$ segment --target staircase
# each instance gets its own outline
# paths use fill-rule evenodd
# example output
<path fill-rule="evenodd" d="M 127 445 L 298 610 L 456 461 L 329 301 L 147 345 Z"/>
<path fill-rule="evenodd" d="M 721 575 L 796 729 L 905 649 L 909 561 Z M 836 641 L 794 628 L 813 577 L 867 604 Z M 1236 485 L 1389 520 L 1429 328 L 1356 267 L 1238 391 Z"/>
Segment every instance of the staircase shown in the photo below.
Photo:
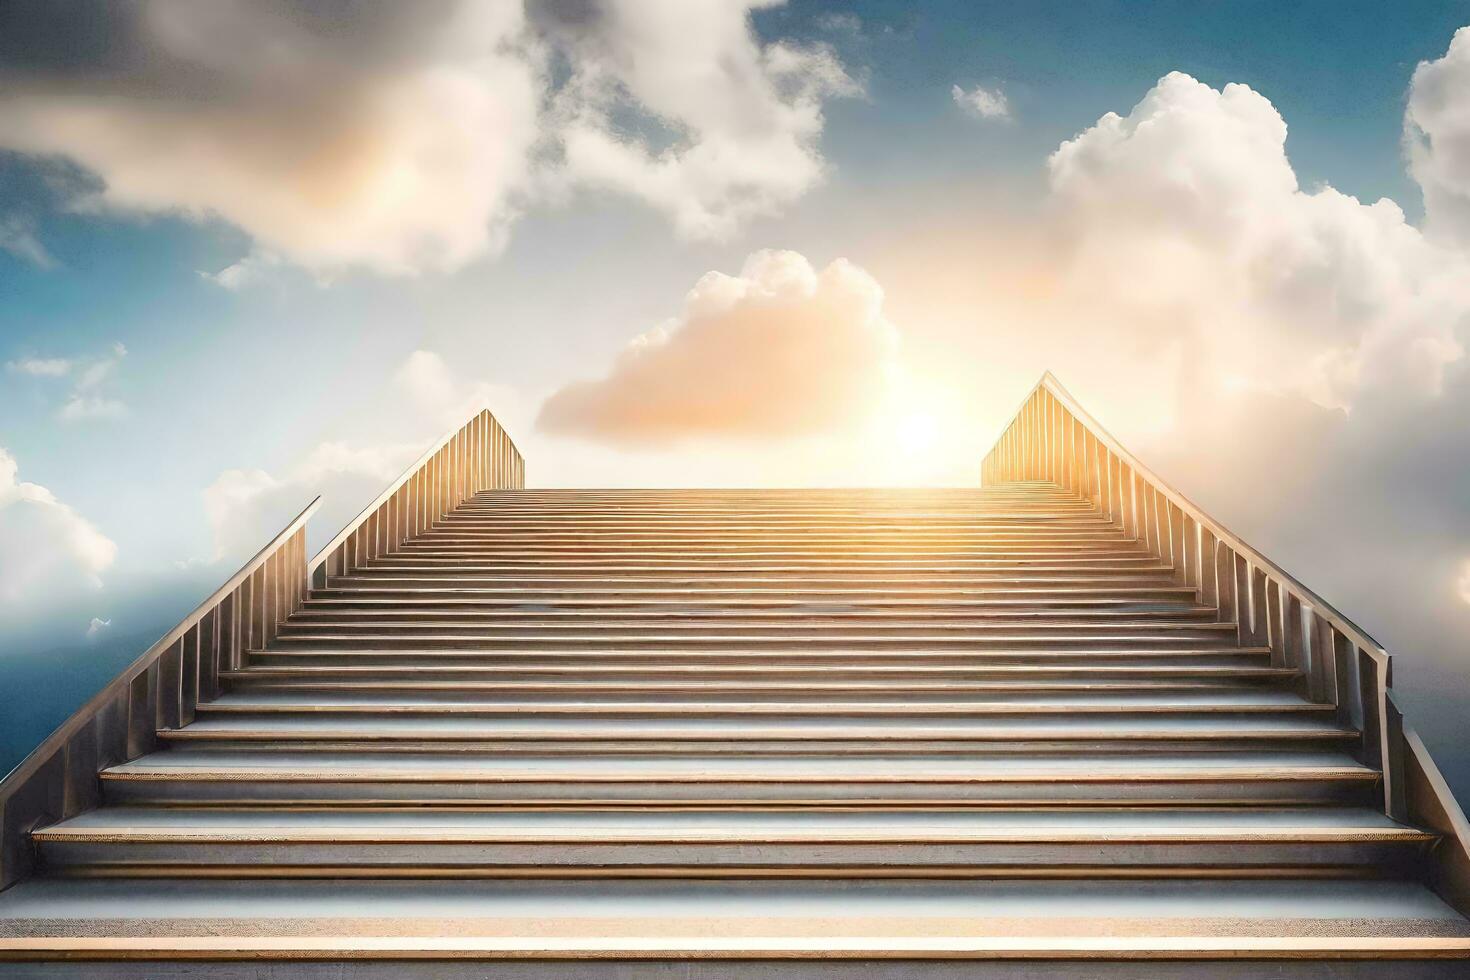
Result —
<path fill-rule="evenodd" d="M 1358 718 L 1313 695 L 1308 675 L 1229 620 L 1142 537 L 1074 489 L 1032 478 L 983 489 L 753 491 L 495 490 L 473 493 L 430 526 L 323 577 L 260 646 L 218 670 L 218 691 L 158 730 L 149 751 L 101 767 L 98 804 L 31 831 L 35 874 L 0 895 L 0 953 L 16 976 L 324 976 L 552 978 L 1145 977 L 1467 976 L 1470 923 L 1430 887 L 1441 832 L 1384 814 L 1384 782 Z"/>

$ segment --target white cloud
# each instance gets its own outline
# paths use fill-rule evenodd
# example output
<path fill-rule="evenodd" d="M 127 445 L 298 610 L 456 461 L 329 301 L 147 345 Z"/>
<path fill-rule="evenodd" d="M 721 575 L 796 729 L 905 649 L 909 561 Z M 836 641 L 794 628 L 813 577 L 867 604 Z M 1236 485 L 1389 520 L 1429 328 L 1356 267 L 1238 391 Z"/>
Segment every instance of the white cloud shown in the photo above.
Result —
<path fill-rule="evenodd" d="M 301 0 L 154 1 L 122 5 L 91 2 L 0 13 L 0 148 L 69 158 L 101 178 L 101 191 L 73 206 L 224 220 L 250 234 L 254 248 L 243 260 L 207 277 L 231 290 L 246 285 L 279 260 L 303 266 L 321 278 L 354 266 L 392 275 L 451 270 L 499 249 L 519 212 L 559 188 L 591 186 L 629 193 L 670 214 L 679 230 L 693 236 L 723 235 L 745 219 L 783 207 L 821 179 L 822 99 L 856 89 L 830 51 L 758 40 L 748 16 L 770 0 L 534 0 L 526 5 L 498 0 L 429 0 L 414 4 L 317 5 Z"/>
<path fill-rule="evenodd" d="M 96 419 L 118 418 L 127 414 L 127 406 L 121 400 L 96 396 L 78 394 L 72 397 L 64 404 L 57 417 L 65 421 L 78 421 Z"/>
<path fill-rule="evenodd" d="M 79 4 L 74 33 L 115 29 L 103 49 L 113 71 L 61 71 L 51 61 L 61 55 L 43 46 L 10 70 L 25 83 L 8 86 L 0 100 L 0 143 L 19 152 L 65 155 L 98 174 L 106 184 L 97 204 L 130 210 L 222 218 L 244 229 L 261 245 L 314 269 L 358 265 L 389 273 L 454 267 L 488 250 L 510 211 L 509 197 L 525 178 L 527 151 L 536 137 L 537 66 L 515 50 L 522 17 L 518 4 L 481 2 L 351 6 L 348 16 L 328 16 L 308 4 L 154 0 L 122 10 Z M 72 34 L 55 34 L 70 46 Z"/>
<path fill-rule="evenodd" d="M 604 0 L 585 4 L 535 5 L 533 18 L 571 62 L 573 77 L 554 102 L 555 136 L 562 149 L 567 176 L 573 181 L 630 193 L 671 215 L 680 234 L 693 238 L 723 238 L 750 217 L 772 213 L 804 194 L 821 180 L 825 164 L 815 143 L 823 128 L 823 100 L 861 91 L 828 48 L 759 42 L 749 24 L 750 9 L 765 3 L 722 0 Z M 632 124 L 618 122 L 630 113 L 638 117 Z"/>
<path fill-rule="evenodd" d="M 73 367 L 73 363 L 67 359 L 55 358 L 25 358 L 7 362 L 6 369 L 12 372 L 25 374 L 37 377 L 62 377 L 67 375 Z"/>
<path fill-rule="evenodd" d="M 112 623 L 110 619 L 104 620 L 97 617 L 93 617 L 90 622 L 85 634 L 88 639 L 94 637 L 103 631 L 111 627 Z"/>
<path fill-rule="evenodd" d="M 831 429 L 863 419 L 880 400 L 893 372 L 899 334 L 883 315 L 881 286 L 862 269 L 840 258 L 818 273 L 804 256 L 791 251 L 764 251 L 751 254 L 738 277 L 710 271 L 693 287 L 679 316 L 634 340 L 619 356 L 607 378 L 564 386 L 543 404 L 537 425 L 544 430 L 630 444 L 652 444 L 703 436 L 799 436 Z"/>
<path fill-rule="evenodd" d="M 1327 186 L 1303 192 L 1285 153 L 1286 123 L 1268 100 L 1245 85 L 1232 84 L 1219 91 L 1175 72 L 1163 78 L 1125 118 L 1108 112 L 1095 126 L 1059 147 L 1049 162 L 1051 201 L 1067 250 L 1067 272 L 1072 290 L 1093 310 L 1107 311 L 1117 323 L 1166 325 L 1171 335 L 1188 343 L 1188 356 L 1220 373 L 1247 378 L 1262 386 L 1301 391 L 1323 406 L 1348 408 L 1367 390 L 1388 390 L 1415 397 L 1439 393 L 1446 365 L 1463 356 L 1462 334 L 1470 320 L 1470 267 L 1464 254 L 1429 242 L 1389 199 L 1366 205 Z"/>
<path fill-rule="evenodd" d="M 12 215 L 0 217 L 0 250 L 43 269 L 53 268 L 57 263 L 55 259 L 35 235 L 34 221 L 20 216 Z"/>
<path fill-rule="evenodd" d="M 271 253 L 255 251 L 250 253 L 228 266 L 214 273 L 204 272 L 198 273 L 202 278 L 230 291 L 236 291 L 258 282 L 281 264 L 279 257 Z"/>
<path fill-rule="evenodd" d="M 1012 119 L 1009 100 L 1001 89 L 997 88 L 988 89 L 978 85 L 971 89 L 967 90 L 956 84 L 951 87 L 951 96 L 956 105 L 969 114 L 979 119 L 1003 121 Z"/>
<path fill-rule="evenodd" d="M 519 414 L 520 397 L 510 388 L 481 381 L 461 381 L 437 352 L 418 350 L 409 355 L 389 379 L 386 402 L 392 405 L 391 415 L 403 438 L 387 436 L 364 444 L 331 439 L 318 444 L 278 476 L 262 469 L 228 469 L 203 491 L 204 507 L 214 540 L 214 560 L 243 558 L 254 552 L 315 496 L 323 496 L 322 510 L 313 522 L 313 532 L 333 533 L 420 456 L 432 440 L 467 421 L 473 413 L 487 407 L 508 427 Z"/>
<path fill-rule="evenodd" d="M 212 531 L 216 559 L 247 557 L 272 537 L 315 496 L 321 495 L 339 505 L 346 501 L 357 501 L 360 506 L 378 493 L 423 451 L 423 446 L 415 443 L 354 447 L 343 442 L 330 441 L 319 444 L 280 479 L 261 469 L 232 469 L 224 471 L 203 493 L 205 512 Z"/>
<path fill-rule="evenodd" d="M 1470 247 L 1470 26 L 1457 31 L 1442 59 L 1420 63 L 1413 75 L 1405 118 L 1405 138 L 1409 151 L 1411 172 L 1423 190 L 1428 234 Z"/>
<path fill-rule="evenodd" d="M 411 408 L 437 435 L 463 423 L 473 414 L 487 407 L 507 431 L 517 428 L 523 412 L 520 394 L 511 387 L 481 380 L 465 381 L 459 379 L 440 355 L 433 351 L 418 350 L 413 352 L 397 370 L 391 380 L 391 390 L 405 398 Z"/>
<path fill-rule="evenodd" d="M 103 390 L 107 383 L 115 374 L 122 360 L 127 354 L 127 349 L 121 342 L 112 344 L 108 356 L 74 365 L 76 369 L 71 394 L 58 413 L 60 420 L 71 422 L 95 419 L 116 418 L 126 415 L 128 410 L 126 404 Z"/>
<path fill-rule="evenodd" d="M 52 603 L 79 592 L 96 590 L 102 586 L 101 575 L 112 564 L 117 553 L 115 544 L 42 485 L 18 481 L 18 462 L 7 452 L 0 448 L 0 605 Z"/>

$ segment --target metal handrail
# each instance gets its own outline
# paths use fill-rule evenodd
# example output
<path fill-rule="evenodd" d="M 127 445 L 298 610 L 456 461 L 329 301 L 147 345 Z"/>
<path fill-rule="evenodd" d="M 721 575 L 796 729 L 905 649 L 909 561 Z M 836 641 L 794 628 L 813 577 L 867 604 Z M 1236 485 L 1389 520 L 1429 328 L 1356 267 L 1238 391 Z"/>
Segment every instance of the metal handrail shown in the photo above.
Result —
<path fill-rule="evenodd" d="M 98 803 L 97 774 L 104 768 L 142 756 L 154 748 L 157 730 L 178 727 L 192 720 L 197 704 L 218 694 L 220 671 L 238 668 L 246 651 L 262 648 L 307 596 L 305 525 L 321 502 L 318 496 L 262 549 L 201 604 L 60 725 L 0 783 L 0 890 L 32 871 L 33 861 L 27 836 L 34 827 L 68 818 Z"/>
<path fill-rule="evenodd" d="M 1270 647 L 1274 665 L 1295 668 L 1308 697 L 1337 707 L 1340 719 L 1362 730 L 1364 760 L 1382 772 L 1383 811 L 1393 818 L 1433 826 L 1450 844 L 1437 852 L 1438 888 L 1463 910 L 1470 911 L 1470 825 L 1415 732 L 1407 728 L 1392 693 L 1392 658 L 1378 642 L 1329 603 L 1167 483 L 1122 446 L 1048 371 L 1032 388 L 981 464 L 983 485 L 1020 480 L 1046 480 L 1081 494 L 1168 565 L 1181 583 L 1196 587 L 1202 601 L 1219 609 L 1222 620 L 1236 624 L 1241 641 Z"/>
<path fill-rule="evenodd" d="M 308 578 L 314 587 L 325 587 L 330 576 L 346 574 L 427 529 L 475 493 L 487 489 L 518 489 L 524 487 L 524 460 L 515 444 L 486 407 L 475 413 L 464 425 L 451 430 L 434 443 L 310 560 Z"/>

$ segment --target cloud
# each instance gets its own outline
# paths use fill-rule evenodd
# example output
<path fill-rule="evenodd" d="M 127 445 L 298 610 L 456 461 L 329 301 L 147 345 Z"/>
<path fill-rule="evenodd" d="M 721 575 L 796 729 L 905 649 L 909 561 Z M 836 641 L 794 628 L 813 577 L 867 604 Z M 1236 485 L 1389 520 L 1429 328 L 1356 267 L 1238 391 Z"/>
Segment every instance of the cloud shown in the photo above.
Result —
<path fill-rule="evenodd" d="M 105 620 L 93 616 L 85 633 L 86 638 L 91 638 L 111 627 L 112 623 L 111 619 Z"/>
<path fill-rule="evenodd" d="M 1231 84 L 1218 91 L 1178 72 L 1165 76 L 1126 117 L 1108 112 L 1094 126 L 1061 146 L 1049 159 L 1050 198 L 1070 287 L 1092 310 L 1110 310 L 1116 323 L 1155 325 L 1193 359 L 1258 386 L 1303 393 L 1322 406 L 1348 408 L 1368 392 L 1388 390 L 1405 397 L 1430 397 L 1441 391 L 1446 367 L 1463 356 L 1462 336 L 1470 319 L 1470 269 L 1465 254 L 1430 241 L 1387 199 L 1367 205 L 1328 186 L 1302 191 L 1285 152 L 1286 123 L 1268 100 L 1245 85 Z"/>
<path fill-rule="evenodd" d="M 107 356 L 77 365 L 71 394 L 58 413 L 60 420 L 72 422 L 92 419 L 117 418 L 126 415 L 128 410 L 124 402 L 107 394 L 104 389 L 108 381 L 114 376 L 119 365 L 128 352 L 121 342 L 112 345 Z"/>
<path fill-rule="evenodd" d="M 17 215 L 0 216 L 0 250 L 43 269 L 53 268 L 57 263 L 55 259 L 40 241 L 35 233 L 34 220 Z"/>
<path fill-rule="evenodd" d="M 202 278 L 230 291 L 236 291 L 258 282 L 282 264 L 280 258 L 270 253 L 256 251 L 250 253 L 228 266 L 214 273 L 204 272 L 198 273 Z"/>
<path fill-rule="evenodd" d="M 58 358 L 24 358 L 7 362 L 6 367 L 8 371 L 30 375 L 36 377 L 45 377 L 52 378 L 66 376 L 71 370 L 74 364 L 70 360 Z"/>
<path fill-rule="evenodd" d="M 1003 91 L 998 88 L 987 89 L 978 85 L 968 91 L 956 84 L 951 87 L 951 96 L 956 105 L 968 114 L 983 120 L 1007 121 L 1012 118 L 1009 101 Z"/>
<path fill-rule="evenodd" d="M 0 7 L 0 147 L 31 155 L 65 157 L 100 177 L 100 187 L 73 201 L 73 207 L 225 221 L 247 232 L 254 245 L 244 260 L 208 277 L 228 289 L 243 286 L 277 261 L 296 264 L 321 277 L 354 267 L 397 276 L 452 270 L 500 248 L 521 211 L 547 197 L 586 185 L 631 194 L 670 214 L 682 233 L 713 236 L 794 200 L 821 179 L 822 99 L 855 89 L 829 50 L 758 40 L 749 13 L 769 0 L 533 0 L 525 6 L 501 0 L 428 0 L 410 5 L 349 1 L 325 6 L 301 0 L 144 0 L 131 4 L 18 0 Z"/>
<path fill-rule="evenodd" d="M 340 4 L 329 7 L 283 1 L 198 3 L 187 0 L 150 0 L 144 3 L 12 4 L 0 34 L 9 34 L 0 58 L 0 142 L 23 153 L 65 155 L 98 174 L 106 184 L 96 204 L 140 212 L 177 212 L 194 218 L 219 217 L 243 229 L 260 245 L 314 269 L 358 265 L 388 273 L 455 267 L 487 250 L 511 212 L 509 197 L 525 178 L 527 152 L 536 135 L 537 66 L 515 50 L 522 19 L 518 5 L 502 3 Z"/>
<path fill-rule="evenodd" d="M 412 412 L 421 417 L 437 435 L 466 422 L 472 414 L 488 407 L 508 432 L 516 428 L 522 414 L 521 395 L 511 387 L 481 380 L 461 381 L 440 355 L 433 351 L 415 350 L 395 372 L 390 381 L 390 391 L 404 398 Z"/>
<path fill-rule="evenodd" d="M 281 478 L 260 469 L 228 469 L 203 491 L 204 508 L 212 533 L 215 560 L 247 558 L 279 532 L 314 496 L 330 497 L 336 504 L 356 500 L 359 506 L 375 496 L 424 450 L 418 443 L 375 446 L 353 446 L 337 440 L 320 443 Z"/>
<path fill-rule="evenodd" d="M 815 143 L 823 128 L 823 99 L 861 91 L 828 47 L 759 42 L 749 24 L 750 9 L 767 3 L 720 0 L 594 0 L 586 3 L 544 3 L 531 6 L 533 21 L 569 60 L 572 76 L 553 102 L 554 134 L 563 154 L 566 176 L 574 182 L 630 193 L 670 215 L 680 233 L 691 238 L 723 238 L 751 217 L 774 213 L 820 182 L 825 165 Z"/>
<path fill-rule="evenodd" d="M 107 354 L 86 360 L 27 357 L 6 362 L 7 371 L 42 379 L 72 378 L 71 391 L 56 415 L 60 420 L 71 422 L 91 419 L 120 417 L 127 414 L 127 404 L 105 391 L 128 351 L 119 341 L 111 346 Z"/>
<path fill-rule="evenodd" d="M 119 400 L 93 395 L 78 394 L 69 398 L 58 413 L 58 417 L 65 421 L 80 421 L 84 420 L 118 418 L 127 414 L 127 405 Z"/>
<path fill-rule="evenodd" d="M 1470 247 L 1470 26 L 1457 30 L 1445 55 L 1438 60 L 1421 62 L 1413 74 L 1405 117 L 1405 140 L 1409 153 L 1411 173 L 1423 189 L 1427 232 L 1439 238 Z"/>
<path fill-rule="evenodd" d="M 115 544 L 43 486 L 18 480 L 18 462 L 6 451 L 0 448 L 0 606 L 47 604 L 80 592 L 93 591 L 102 587 L 101 575 L 113 563 L 117 550 Z"/>
<path fill-rule="evenodd" d="M 260 468 L 234 468 L 223 471 L 203 493 L 204 508 L 214 543 L 213 560 L 246 558 L 272 537 L 316 495 L 323 496 L 323 505 L 310 530 L 313 538 L 333 534 L 416 460 L 433 440 L 467 421 L 472 414 L 488 406 L 503 424 L 519 415 L 519 397 L 512 389 L 486 382 L 460 380 L 438 353 L 421 349 L 410 354 L 389 378 L 385 396 L 374 400 L 392 406 L 390 415 L 402 438 L 384 434 L 374 441 L 351 442 L 338 439 L 322 441 L 278 475 Z"/>
<path fill-rule="evenodd" d="M 710 271 L 695 284 L 678 316 L 636 339 L 618 356 L 607 378 L 568 385 L 552 395 L 542 407 L 536 426 L 546 431 L 626 444 L 658 444 L 705 436 L 744 437 L 788 437 L 825 431 L 865 417 L 880 399 L 890 379 L 899 342 L 897 332 L 883 315 L 883 290 L 863 269 L 840 258 L 818 273 L 804 256 L 788 250 L 752 253 L 737 277 Z"/>

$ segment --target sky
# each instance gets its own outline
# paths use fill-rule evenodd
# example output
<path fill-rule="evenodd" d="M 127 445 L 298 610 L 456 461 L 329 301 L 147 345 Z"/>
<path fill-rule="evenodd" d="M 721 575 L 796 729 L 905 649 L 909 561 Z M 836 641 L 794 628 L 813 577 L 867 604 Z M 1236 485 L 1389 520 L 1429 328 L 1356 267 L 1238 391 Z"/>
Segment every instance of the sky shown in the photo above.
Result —
<path fill-rule="evenodd" d="M 1470 797 L 1470 747 L 1457 737 L 1470 682 L 1470 108 L 1470 3 L 786 2 L 706 0 L 431 0 L 411 5 L 280 0 L 0 2 L 0 769 L 6 768 L 318 494 L 325 500 L 309 534 L 320 545 L 436 437 L 485 404 L 513 434 L 535 486 L 705 486 L 966 485 L 1018 402 L 1048 367 L 1139 457 L 1355 619 L 1399 658 L 1395 685 L 1462 797 Z"/>

